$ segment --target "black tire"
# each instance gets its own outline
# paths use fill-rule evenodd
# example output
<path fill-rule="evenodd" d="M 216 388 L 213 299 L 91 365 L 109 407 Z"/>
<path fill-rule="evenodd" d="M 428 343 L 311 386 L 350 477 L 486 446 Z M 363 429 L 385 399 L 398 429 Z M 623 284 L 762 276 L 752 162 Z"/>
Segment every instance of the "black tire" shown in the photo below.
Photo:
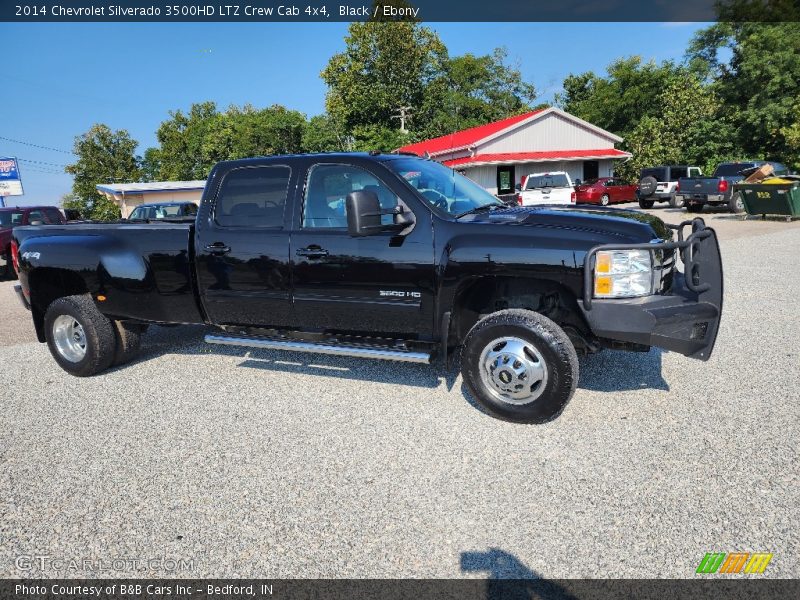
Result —
<path fill-rule="evenodd" d="M 702 212 L 703 208 L 703 204 L 687 204 L 685 205 L 687 212 L 694 213 L 698 213 Z"/>
<path fill-rule="evenodd" d="M 669 199 L 669 203 L 670 207 L 675 208 L 682 208 L 684 205 L 684 201 L 682 198 L 679 202 L 677 199 L 676 194 L 672 194 Z"/>
<path fill-rule="evenodd" d="M 641 196 L 646 198 L 653 195 L 657 189 L 658 183 L 657 179 L 652 176 L 647 176 L 642 178 L 639 182 L 638 188 Z"/>
<path fill-rule="evenodd" d="M 84 377 L 100 373 L 109 367 L 114 359 L 116 346 L 114 330 L 111 321 L 102 315 L 88 295 L 61 297 L 50 304 L 46 311 L 44 321 L 45 336 L 51 353 L 61 368 L 73 375 Z M 70 317 L 80 325 L 86 352 L 80 360 L 69 360 L 58 348 L 55 338 L 54 326 L 58 318 L 63 316 Z"/>
<path fill-rule="evenodd" d="M 736 214 L 744 212 L 745 209 L 741 193 L 737 192 L 733 192 L 728 202 L 728 208 L 730 212 Z"/>
<path fill-rule="evenodd" d="M 608 206 L 610 199 L 608 194 L 603 194 L 600 200 L 600 204 L 603 206 Z"/>
<path fill-rule="evenodd" d="M 578 381 L 578 358 L 573 345 L 564 331 L 550 319 L 532 311 L 519 309 L 508 309 L 491 314 L 479 321 L 468 333 L 461 355 L 461 368 L 465 384 L 475 399 L 486 412 L 497 418 L 518 423 L 545 423 L 559 416 L 573 395 Z M 527 363 L 542 366 L 545 377 L 538 380 L 538 384 L 544 386 L 538 390 L 533 384 L 530 390 L 521 389 L 520 393 L 530 392 L 534 397 L 525 403 L 514 404 L 510 399 L 503 400 L 504 393 L 497 387 L 491 387 L 492 374 L 480 359 L 486 354 L 496 353 L 511 345 L 502 338 L 511 338 L 524 342 Z M 513 385 L 511 370 L 518 361 L 512 363 L 501 357 L 496 364 L 512 366 L 500 371 L 497 376 L 505 385 Z M 528 352 L 531 348 L 539 354 L 535 358 Z M 504 372 L 509 381 L 503 379 Z"/>
<path fill-rule="evenodd" d="M 649 209 L 653 207 L 655 202 L 654 200 L 648 200 L 640 198 L 639 199 L 638 201 L 640 208 L 647 209 Z"/>
<path fill-rule="evenodd" d="M 115 337 L 115 352 L 112 366 L 118 366 L 127 363 L 137 355 L 140 347 L 141 337 L 144 332 L 143 326 L 119 321 L 113 321 Z"/>

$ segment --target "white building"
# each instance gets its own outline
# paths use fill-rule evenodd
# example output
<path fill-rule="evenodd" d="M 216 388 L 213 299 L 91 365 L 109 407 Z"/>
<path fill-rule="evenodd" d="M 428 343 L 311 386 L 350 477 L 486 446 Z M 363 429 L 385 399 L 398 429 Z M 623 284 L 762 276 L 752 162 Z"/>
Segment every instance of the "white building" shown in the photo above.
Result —
<path fill-rule="evenodd" d="M 428 156 L 446 165 L 457 169 L 494 194 L 513 193 L 515 184 L 521 183 L 523 176 L 540 172 L 566 171 L 574 181 L 613 175 L 615 161 L 630 158 L 631 154 L 614 148 L 623 139 L 557 108 L 551 107 L 405 146 L 401 150 Z"/>
<path fill-rule="evenodd" d="M 193 181 L 179 181 L 136 183 L 108 184 L 97 184 L 96 189 L 119 206 L 123 217 L 128 217 L 134 208 L 141 204 L 180 202 L 185 202 L 189 201 L 199 205 L 206 182 L 205 180 L 197 180 Z"/>

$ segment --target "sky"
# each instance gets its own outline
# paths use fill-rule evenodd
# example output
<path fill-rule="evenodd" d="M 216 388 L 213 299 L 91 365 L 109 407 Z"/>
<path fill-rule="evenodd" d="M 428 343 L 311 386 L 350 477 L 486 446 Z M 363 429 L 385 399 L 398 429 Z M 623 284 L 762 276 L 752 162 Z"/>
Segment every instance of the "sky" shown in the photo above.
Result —
<path fill-rule="evenodd" d="M 311 116 L 324 112 L 325 85 L 318 75 L 332 54 L 343 50 L 347 23 L 231 24 L 150 23 L 140 24 L 4 24 L 0 24 L 0 42 L 7 61 L 0 77 L 2 116 L 0 123 L 0 157 L 18 156 L 25 195 L 7 199 L 7 205 L 56 204 L 71 188 L 71 177 L 63 173 L 63 165 L 70 163 L 74 137 L 100 121 L 115 129 L 126 129 L 139 143 L 138 154 L 156 144 L 155 131 L 171 110 L 187 109 L 192 103 L 213 100 L 221 107 L 249 103 L 257 107 L 281 104 Z M 566 75 L 591 70 L 602 74 L 608 64 L 619 57 L 639 55 L 645 59 L 682 61 L 688 43 L 702 23 L 425 23 L 438 32 L 452 56 L 468 53 L 485 54 L 500 46 L 507 48 L 510 61 L 519 67 L 525 79 L 537 87 L 540 101 L 552 101 Z"/>

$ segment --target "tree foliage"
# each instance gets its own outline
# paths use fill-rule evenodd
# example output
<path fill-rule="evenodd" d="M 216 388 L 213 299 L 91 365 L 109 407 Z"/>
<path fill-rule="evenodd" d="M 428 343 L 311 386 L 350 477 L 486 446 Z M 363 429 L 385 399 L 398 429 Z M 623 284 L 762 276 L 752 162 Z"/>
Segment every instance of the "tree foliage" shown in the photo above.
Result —
<path fill-rule="evenodd" d="M 398 107 L 409 106 L 416 110 L 424 103 L 427 86 L 442 73 L 447 59 L 447 50 L 435 32 L 413 21 L 384 21 L 351 22 L 345 41 L 345 50 L 332 56 L 320 76 L 328 86 L 326 109 L 331 118 L 346 130 L 352 130 L 360 126 L 381 126 L 391 129 L 400 129 L 392 119 Z"/>
<path fill-rule="evenodd" d="M 249 105 L 243 107 L 231 106 L 224 112 L 220 112 L 212 101 L 192 105 L 187 113 L 178 110 L 170 113 L 170 118 L 162 123 L 156 133 L 160 146 L 146 150 L 144 163 L 145 169 L 151 178 L 173 180 L 206 178 L 215 162 L 254 156 L 295 153 L 303 149 L 303 138 L 306 128 L 306 119 L 302 113 L 277 105 L 262 109 L 257 109 Z"/>
<path fill-rule="evenodd" d="M 536 97 L 536 92 L 533 85 L 524 81 L 520 71 L 517 67 L 507 64 L 507 51 L 499 47 L 490 55 L 476 56 L 471 54 L 450 58 L 444 63 L 442 72 L 427 86 L 424 100 L 415 117 L 415 125 L 421 137 L 435 137 L 461 129 L 497 120 L 529 110 Z"/>
<path fill-rule="evenodd" d="M 710 90 L 719 96 L 722 102 L 722 114 L 733 126 L 734 140 L 743 157 L 775 159 L 800 167 L 800 153 L 794 141 L 792 124 L 796 123 L 798 98 L 800 98 L 800 23 L 783 23 L 719 22 L 699 32 L 688 49 L 687 58 L 692 68 L 706 78 Z M 738 3 L 747 8 L 753 3 Z"/>
<path fill-rule="evenodd" d="M 351 135 L 353 149 L 391 149 L 409 142 L 500 119 L 528 110 L 536 95 L 534 86 L 524 80 L 518 68 L 508 64 L 506 50 L 498 49 L 486 56 L 465 55 L 451 58 L 435 31 L 414 21 L 395 21 L 369 20 L 351 24 L 345 39 L 346 49 L 332 56 L 321 75 L 328 87 L 326 107 L 330 122 Z M 399 107 L 410 107 L 411 119 L 406 124 L 408 135 L 402 134 L 397 117 Z M 405 5 L 401 0 L 394 4 Z"/>
<path fill-rule="evenodd" d="M 633 130 L 643 117 L 660 117 L 660 106 L 656 100 L 661 97 L 663 91 L 674 82 L 682 81 L 686 71 L 671 61 L 661 63 L 645 62 L 638 56 L 616 60 L 608 67 L 606 76 L 599 76 L 591 72 L 568 76 L 563 83 L 564 92 L 558 95 L 556 102 L 566 111 L 600 127 L 625 137 Z"/>
<path fill-rule="evenodd" d="M 732 136 L 732 128 L 719 115 L 721 104 L 717 97 L 703 88 L 702 83 L 696 75 L 687 74 L 685 79 L 671 81 L 653 102 L 658 107 L 659 116 L 643 116 L 625 140 L 625 148 L 633 154 L 630 160 L 617 166 L 618 175 L 634 182 L 642 168 L 662 164 L 686 164 L 699 166 L 709 173 L 718 162 L 733 159 L 735 152 Z"/>
<path fill-rule="evenodd" d="M 78 209 L 85 217 L 97 220 L 111 220 L 120 217 L 119 207 L 95 189 L 97 184 L 104 183 L 138 181 L 141 177 L 139 161 L 135 154 L 138 143 L 132 139 L 126 130 L 113 130 L 104 124 L 95 124 L 85 134 L 75 137 L 74 150 L 77 160 L 65 168 L 66 172 L 74 175 L 72 197 L 64 207 Z"/>

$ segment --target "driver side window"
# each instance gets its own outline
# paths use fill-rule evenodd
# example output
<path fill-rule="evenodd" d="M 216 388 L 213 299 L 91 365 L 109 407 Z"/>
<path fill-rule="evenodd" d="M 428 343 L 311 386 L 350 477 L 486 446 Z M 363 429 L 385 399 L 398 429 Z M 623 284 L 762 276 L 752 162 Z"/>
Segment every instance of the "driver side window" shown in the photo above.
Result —
<path fill-rule="evenodd" d="M 303 228 L 347 229 L 346 200 L 348 193 L 362 190 L 374 192 L 378 198 L 381 208 L 386 209 L 395 208 L 398 204 L 398 197 L 372 174 L 358 167 L 333 164 L 321 164 L 313 166 L 308 175 L 305 193 L 302 224 Z M 381 220 L 382 224 L 389 225 L 393 223 L 393 215 L 382 215 Z"/>

